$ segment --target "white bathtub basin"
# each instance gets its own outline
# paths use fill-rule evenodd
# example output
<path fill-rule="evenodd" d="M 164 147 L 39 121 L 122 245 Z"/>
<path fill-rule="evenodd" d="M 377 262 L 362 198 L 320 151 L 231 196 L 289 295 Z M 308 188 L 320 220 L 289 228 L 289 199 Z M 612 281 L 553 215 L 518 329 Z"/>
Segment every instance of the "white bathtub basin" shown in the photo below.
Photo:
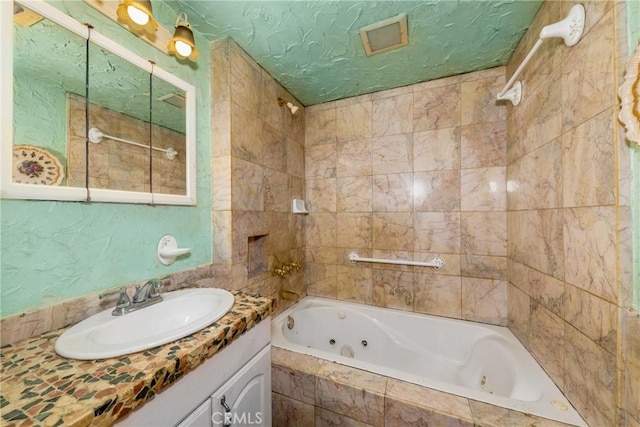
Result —
<path fill-rule="evenodd" d="M 60 356 L 82 360 L 94 360 L 120 356 L 151 348 L 174 341 L 191 334 L 211 324 L 226 314 L 233 306 L 234 296 L 226 290 L 211 288 L 181 290 L 162 294 L 163 301 L 151 306 L 120 316 L 113 316 L 111 308 L 82 321 L 65 331 L 56 341 L 55 350 Z"/>
<path fill-rule="evenodd" d="M 314 297 L 305 297 L 302 301 L 285 311 L 272 321 L 272 345 L 468 398 L 578 426 L 586 426 L 583 420 L 534 359 L 507 328 L 473 322 L 426 315 Z"/>

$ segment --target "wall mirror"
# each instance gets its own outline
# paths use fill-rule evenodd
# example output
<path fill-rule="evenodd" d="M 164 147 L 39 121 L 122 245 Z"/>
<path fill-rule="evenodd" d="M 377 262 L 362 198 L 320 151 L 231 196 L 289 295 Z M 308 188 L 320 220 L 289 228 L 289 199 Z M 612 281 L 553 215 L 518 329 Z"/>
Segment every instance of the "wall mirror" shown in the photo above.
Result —
<path fill-rule="evenodd" d="M 2 168 L 0 186 L 2 198 L 90 201 L 192 205 L 196 203 L 195 148 L 195 88 L 187 83 L 96 32 L 41 0 L 26 0 L 18 2 L 2 2 L 1 56 L 2 60 L 2 92 L 10 95 L 2 98 Z"/>

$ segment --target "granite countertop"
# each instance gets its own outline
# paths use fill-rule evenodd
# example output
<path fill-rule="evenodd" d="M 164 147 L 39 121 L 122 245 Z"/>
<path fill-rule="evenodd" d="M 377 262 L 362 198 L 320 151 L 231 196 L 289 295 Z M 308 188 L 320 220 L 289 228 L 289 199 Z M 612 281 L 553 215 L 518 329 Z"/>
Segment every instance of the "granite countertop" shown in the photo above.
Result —
<path fill-rule="evenodd" d="M 226 346 L 243 333 L 271 314 L 274 308 L 274 301 L 269 298 L 233 291 L 235 302 L 229 313 L 205 329 L 174 342 L 148 350 L 115 358 L 93 361 L 72 360 L 57 355 L 54 350 L 55 339 L 66 329 L 56 330 L 32 339 L 25 340 L 1 349 L 0 418 L 2 426 L 31 426 L 35 425 L 62 426 L 110 425 L 136 408 Z"/>

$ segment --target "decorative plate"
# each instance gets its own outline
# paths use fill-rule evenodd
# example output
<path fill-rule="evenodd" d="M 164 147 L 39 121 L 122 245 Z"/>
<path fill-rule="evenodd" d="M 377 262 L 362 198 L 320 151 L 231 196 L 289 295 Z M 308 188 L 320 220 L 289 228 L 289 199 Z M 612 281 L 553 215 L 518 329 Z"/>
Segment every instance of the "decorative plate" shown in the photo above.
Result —
<path fill-rule="evenodd" d="M 619 114 L 619 118 L 626 128 L 626 138 L 630 141 L 640 144 L 640 43 L 628 60 L 624 82 L 619 89 L 619 95 L 621 99 L 621 110 Z"/>
<path fill-rule="evenodd" d="M 13 182 L 29 184 L 50 185 L 59 185 L 64 178 L 64 170 L 61 163 L 55 155 L 43 148 L 29 145 L 15 145 L 13 148 Z"/>

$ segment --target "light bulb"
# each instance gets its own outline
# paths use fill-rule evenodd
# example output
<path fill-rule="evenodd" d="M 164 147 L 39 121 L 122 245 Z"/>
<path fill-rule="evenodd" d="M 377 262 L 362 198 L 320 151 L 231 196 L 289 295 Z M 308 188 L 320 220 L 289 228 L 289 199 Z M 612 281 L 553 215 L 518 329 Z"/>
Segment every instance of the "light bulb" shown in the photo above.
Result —
<path fill-rule="evenodd" d="M 192 47 L 188 44 L 178 39 L 175 43 L 175 49 L 179 55 L 186 58 L 187 57 L 192 54 Z"/>
<path fill-rule="evenodd" d="M 141 26 L 146 25 L 149 21 L 149 16 L 144 12 L 132 5 L 127 6 L 127 12 L 132 21 Z"/>

